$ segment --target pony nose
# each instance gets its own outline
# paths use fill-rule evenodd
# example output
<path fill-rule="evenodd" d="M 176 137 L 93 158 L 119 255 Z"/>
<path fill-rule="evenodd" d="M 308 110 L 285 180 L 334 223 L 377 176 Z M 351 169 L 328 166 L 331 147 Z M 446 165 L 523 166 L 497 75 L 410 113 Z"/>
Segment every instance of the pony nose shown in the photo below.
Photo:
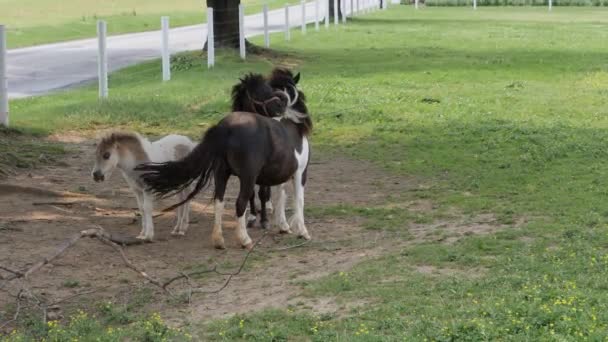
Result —
<path fill-rule="evenodd" d="M 100 170 L 98 170 L 93 172 L 93 177 L 96 182 L 104 181 L 105 177 Z"/>

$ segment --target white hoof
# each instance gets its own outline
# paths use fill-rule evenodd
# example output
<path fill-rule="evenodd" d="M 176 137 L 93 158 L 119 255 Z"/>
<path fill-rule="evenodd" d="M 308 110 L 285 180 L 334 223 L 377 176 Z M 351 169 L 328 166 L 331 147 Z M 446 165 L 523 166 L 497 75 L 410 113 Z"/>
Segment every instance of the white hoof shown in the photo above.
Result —
<path fill-rule="evenodd" d="M 137 239 L 145 241 L 152 241 L 153 239 L 153 237 L 152 236 L 148 236 L 140 234 L 135 238 Z"/>
<path fill-rule="evenodd" d="M 304 238 L 306 240 L 311 240 L 311 238 L 310 234 L 306 231 L 305 232 L 300 234 L 299 237 Z"/>
<path fill-rule="evenodd" d="M 291 234 L 292 232 L 292 231 L 289 225 L 285 222 L 283 222 L 283 223 L 279 225 L 279 232 L 283 234 Z"/>

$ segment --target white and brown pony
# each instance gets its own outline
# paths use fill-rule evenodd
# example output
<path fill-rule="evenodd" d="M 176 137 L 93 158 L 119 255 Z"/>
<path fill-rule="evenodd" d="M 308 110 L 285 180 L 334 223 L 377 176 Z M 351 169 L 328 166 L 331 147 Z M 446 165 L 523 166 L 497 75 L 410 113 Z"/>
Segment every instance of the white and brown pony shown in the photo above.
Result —
<path fill-rule="evenodd" d="M 178 160 L 189 154 L 196 144 L 187 137 L 179 135 L 169 135 L 155 142 L 150 141 L 136 133 L 118 132 L 112 132 L 101 138 L 98 143 L 95 154 L 95 162 L 92 172 L 92 176 L 96 182 L 101 182 L 110 177 L 114 169 L 119 169 L 135 196 L 142 220 L 142 230 L 136 238 L 149 241 L 153 240 L 154 236 L 153 210 L 155 197 L 152 193 L 146 190 L 146 186 L 139 177 L 139 172 L 134 170 L 137 165 L 150 162 L 160 163 Z M 171 234 L 176 235 L 185 235 L 189 222 L 189 202 L 178 208 L 176 224 Z M 178 193 L 179 200 L 184 201 L 188 194 L 188 189 Z"/>
<path fill-rule="evenodd" d="M 240 188 L 236 203 L 236 215 L 238 222 L 236 233 L 241 245 L 249 249 L 253 246 L 252 241 L 247 232 L 247 220 L 245 214 L 248 202 L 254 194 L 254 188 L 257 183 L 260 187 L 280 186 L 278 199 L 274 209 L 275 222 L 281 231 L 289 233 L 292 228 L 301 238 L 310 239 L 304 220 L 304 189 L 310 153 L 308 137 L 312 129 L 312 121 L 307 112 L 303 95 L 296 87 L 296 81 L 289 70 L 281 69 L 273 87 L 268 84 L 246 84 L 245 93 L 251 101 L 268 106 L 280 106 L 281 118 L 272 118 L 249 112 L 232 112 L 205 133 L 201 141 L 190 154 L 181 160 L 162 163 L 146 163 L 137 167 L 136 170 L 145 172 L 141 176 L 150 191 L 163 196 L 179 193 L 188 189 L 191 184 L 195 184 L 194 189 L 187 197 L 167 210 L 171 210 L 187 202 L 203 189 L 214 179 L 215 221 L 212 237 L 215 248 L 225 248 L 222 230 L 222 215 L 224 207 L 224 196 L 228 179 L 234 175 L 240 179 Z M 285 218 L 285 192 L 282 185 L 291 180 L 294 187 L 294 215 L 288 224 Z"/>

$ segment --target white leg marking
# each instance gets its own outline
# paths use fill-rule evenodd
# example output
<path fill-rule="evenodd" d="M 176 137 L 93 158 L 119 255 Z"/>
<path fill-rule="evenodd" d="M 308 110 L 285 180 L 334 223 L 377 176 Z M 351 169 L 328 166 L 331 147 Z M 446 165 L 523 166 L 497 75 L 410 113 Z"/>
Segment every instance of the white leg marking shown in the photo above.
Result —
<path fill-rule="evenodd" d="M 306 240 L 310 240 L 311 238 L 305 226 L 304 219 L 304 188 L 302 185 L 302 173 L 298 170 L 294 176 L 292 180 L 294 188 L 294 213 L 289 222 L 290 227 L 292 227 L 298 235 L 306 239 Z"/>
<path fill-rule="evenodd" d="M 280 233 L 291 233 L 290 227 L 287 221 L 285 213 L 286 197 L 285 189 L 284 188 L 284 184 L 277 186 L 275 191 L 277 198 L 275 202 L 277 206 L 275 210 L 273 210 L 274 223 L 279 229 Z"/>
<path fill-rule="evenodd" d="M 184 204 L 183 214 L 182 219 L 180 231 L 180 235 L 185 235 L 187 231 L 189 226 L 189 223 L 190 203 L 188 202 Z"/>
<path fill-rule="evenodd" d="M 266 207 L 269 212 L 273 212 L 273 208 L 272 201 L 269 199 L 266 203 Z"/>
<path fill-rule="evenodd" d="M 140 236 L 136 237 L 147 241 L 152 241 L 154 237 L 154 233 L 153 212 L 154 206 L 153 202 L 154 198 L 153 196 L 144 192 L 143 195 L 143 211 L 142 216 L 145 222 L 144 229 L 144 236 Z"/>
<path fill-rule="evenodd" d="M 176 224 L 171 234 L 174 235 L 185 235 L 188 227 L 188 221 L 189 203 L 186 203 L 181 206 L 177 208 L 177 217 Z M 182 201 L 186 198 L 187 194 L 184 190 L 178 194 L 178 201 Z"/>
<path fill-rule="evenodd" d="M 171 233 L 171 235 L 178 235 L 180 231 L 182 217 L 183 215 L 183 205 L 176 209 L 176 222 L 174 227 Z M 180 195 L 178 198 L 181 197 Z"/>
<path fill-rule="evenodd" d="M 244 214 L 240 217 L 238 217 L 237 227 L 236 232 L 237 237 L 241 244 L 244 248 L 250 249 L 254 246 L 253 245 L 252 241 L 247 232 L 247 224 L 246 215 Z"/>
<path fill-rule="evenodd" d="M 294 190 L 294 213 L 290 220 L 290 226 L 296 231 L 298 235 L 308 240 L 311 238 L 306 228 L 304 220 L 304 187 L 302 184 L 302 180 L 303 174 L 307 167 L 309 155 L 309 149 L 308 140 L 304 137 L 302 141 L 302 152 L 298 153 L 296 149 L 295 156 L 298 162 L 298 169 L 292 178 L 292 182 Z"/>
<path fill-rule="evenodd" d="M 215 204 L 215 219 L 214 226 L 212 234 L 212 241 L 215 248 L 221 249 L 225 248 L 222 230 L 222 218 L 224 207 L 224 202 L 216 199 Z"/>
<path fill-rule="evenodd" d="M 148 219 L 144 216 L 143 203 L 143 192 L 138 191 L 140 190 L 134 189 L 132 188 L 136 198 L 140 216 L 141 218 L 141 226 L 142 228 L 137 238 L 143 238 L 145 234 L 146 220 Z"/>

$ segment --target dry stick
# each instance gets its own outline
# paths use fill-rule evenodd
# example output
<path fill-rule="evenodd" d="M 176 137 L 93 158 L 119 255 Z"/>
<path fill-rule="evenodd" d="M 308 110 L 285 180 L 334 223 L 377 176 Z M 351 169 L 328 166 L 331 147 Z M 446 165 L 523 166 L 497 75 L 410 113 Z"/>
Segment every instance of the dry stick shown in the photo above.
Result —
<path fill-rule="evenodd" d="M 74 202 L 76 201 L 69 202 L 55 201 L 51 201 L 49 202 L 34 202 L 31 204 L 35 206 L 50 205 L 56 205 L 71 206 L 79 203 L 81 202 Z"/>
<path fill-rule="evenodd" d="M 163 287 L 161 283 L 147 274 L 146 272 L 138 268 L 129 260 L 124 252 L 123 248 L 109 239 L 107 235 L 102 229 L 89 229 L 81 232 L 81 236 L 85 236 L 92 237 L 97 239 L 103 243 L 111 247 L 119 253 L 125 265 L 130 269 L 139 274 L 153 284 L 160 288 L 166 293 L 170 294 L 170 291 Z"/>
<path fill-rule="evenodd" d="M 81 234 L 75 234 L 67 241 L 53 254 L 50 257 L 46 258 L 35 264 L 23 273 L 23 277 L 26 278 L 33 273 L 45 265 L 49 263 L 61 255 L 70 247 L 83 237 Z"/>
<path fill-rule="evenodd" d="M 11 273 L 16 276 L 20 277 L 24 274 L 18 271 L 15 271 L 6 267 L 0 265 L 0 269 L 1 269 L 7 272 Z"/>
<path fill-rule="evenodd" d="M 257 240 L 249 251 L 248 251 L 239 268 L 236 272 L 232 273 L 224 273 L 217 270 L 217 265 L 210 269 L 188 273 L 182 273 L 179 275 L 169 279 L 163 283 L 163 288 L 168 287 L 172 283 L 180 279 L 188 279 L 194 276 L 209 273 L 215 273 L 220 275 L 229 276 L 222 286 L 218 290 L 210 291 L 201 291 L 200 288 L 195 289 L 189 288 L 189 294 L 195 293 L 205 293 L 212 294 L 221 292 L 228 285 L 232 278 L 240 273 L 244 267 L 249 257 L 256 247 L 267 235 L 269 231 L 265 231 L 263 235 Z"/>
<path fill-rule="evenodd" d="M 284 247 L 274 249 L 274 251 L 282 251 L 287 250 L 304 246 L 311 242 L 309 241 L 311 240 L 307 240 L 301 243 Z"/>
<path fill-rule="evenodd" d="M 17 321 L 18 318 L 20 314 L 21 306 L 21 294 L 23 290 L 20 290 L 16 297 L 16 310 L 14 315 L 13 318 L 5 322 L 1 325 L 0 326 L 0 330 L 4 329 L 7 325 L 13 322 Z"/>
<path fill-rule="evenodd" d="M 247 253 L 241 264 L 239 268 L 236 272 L 232 273 L 223 273 L 218 271 L 214 271 L 218 274 L 223 275 L 227 275 L 229 276 L 226 280 L 224 284 L 218 289 L 213 291 L 204 291 L 199 288 L 189 290 L 193 293 L 215 294 L 220 292 L 228 286 L 233 277 L 241 273 L 248 259 L 251 254 L 255 249 L 267 235 L 268 231 L 265 231 L 264 233 L 252 247 Z"/>
<path fill-rule="evenodd" d="M 106 286 L 104 287 L 87 291 L 80 292 L 61 299 L 55 301 L 48 305 L 49 307 L 52 306 L 68 301 L 72 299 L 80 296 L 94 293 L 107 288 L 110 286 Z"/>

